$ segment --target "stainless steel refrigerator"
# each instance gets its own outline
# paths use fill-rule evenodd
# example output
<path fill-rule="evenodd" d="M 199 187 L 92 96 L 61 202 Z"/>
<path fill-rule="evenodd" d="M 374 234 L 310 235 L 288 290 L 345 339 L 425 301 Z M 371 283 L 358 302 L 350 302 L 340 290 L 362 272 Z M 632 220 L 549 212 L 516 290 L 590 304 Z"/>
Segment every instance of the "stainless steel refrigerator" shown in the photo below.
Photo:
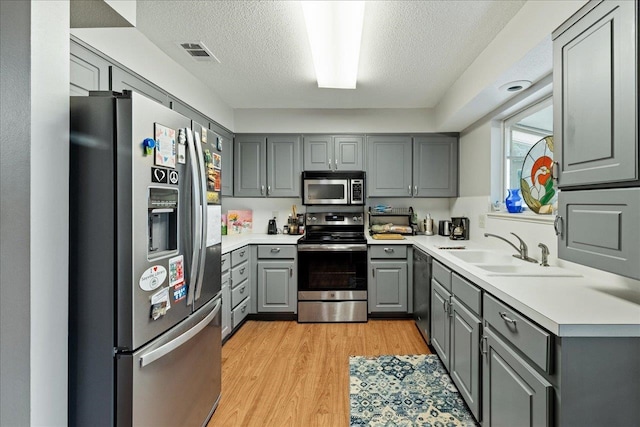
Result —
<path fill-rule="evenodd" d="M 214 141 L 203 142 L 187 118 L 141 95 L 125 91 L 121 94 L 109 92 L 92 92 L 89 97 L 71 97 L 70 203 L 69 406 L 69 425 L 124 426 L 201 426 L 207 423 L 218 403 L 221 387 L 220 211 L 219 198 L 211 195 L 220 185 L 221 158 Z"/>

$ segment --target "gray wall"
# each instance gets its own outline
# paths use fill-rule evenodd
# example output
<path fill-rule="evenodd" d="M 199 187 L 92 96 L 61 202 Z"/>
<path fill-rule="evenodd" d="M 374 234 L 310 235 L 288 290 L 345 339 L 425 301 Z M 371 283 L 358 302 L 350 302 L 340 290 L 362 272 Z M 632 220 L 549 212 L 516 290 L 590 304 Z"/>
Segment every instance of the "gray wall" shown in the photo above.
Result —
<path fill-rule="evenodd" d="M 0 148 L 0 378 L 0 426 L 21 426 L 34 425 L 63 426 L 67 423 L 68 254 L 69 28 L 69 1 L 0 1 Z"/>
<path fill-rule="evenodd" d="M 29 198 L 30 176 L 29 172 L 30 136 L 30 32 L 30 2 L 0 1 L 0 62 L 1 66 L 0 81 L 0 379 L 0 426 L 29 425 L 30 397 L 30 361 L 30 278 L 29 257 L 30 239 Z"/>

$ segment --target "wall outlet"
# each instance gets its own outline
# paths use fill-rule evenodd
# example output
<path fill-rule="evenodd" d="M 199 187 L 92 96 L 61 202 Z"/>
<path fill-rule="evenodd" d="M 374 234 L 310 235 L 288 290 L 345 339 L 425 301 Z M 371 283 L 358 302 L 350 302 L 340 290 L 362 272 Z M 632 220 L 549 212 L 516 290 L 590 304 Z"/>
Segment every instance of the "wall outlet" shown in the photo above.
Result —
<path fill-rule="evenodd" d="M 486 217 L 485 214 L 479 214 L 478 219 L 478 226 L 480 229 L 484 229 L 485 227 L 485 221 Z"/>

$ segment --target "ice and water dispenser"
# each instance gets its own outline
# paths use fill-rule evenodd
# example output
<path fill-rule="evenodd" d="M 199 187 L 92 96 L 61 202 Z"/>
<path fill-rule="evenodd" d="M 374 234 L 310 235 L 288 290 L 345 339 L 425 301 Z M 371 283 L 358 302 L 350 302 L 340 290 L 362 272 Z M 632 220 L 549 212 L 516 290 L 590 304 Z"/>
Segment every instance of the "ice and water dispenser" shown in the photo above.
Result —
<path fill-rule="evenodd" d="M 166 255 L 169 252 L 177 251 L 178 247 L 178 189 L 151 187 L 149 188 L 148 211 L 148 255 L 149 259 L 155 258 Z"/>

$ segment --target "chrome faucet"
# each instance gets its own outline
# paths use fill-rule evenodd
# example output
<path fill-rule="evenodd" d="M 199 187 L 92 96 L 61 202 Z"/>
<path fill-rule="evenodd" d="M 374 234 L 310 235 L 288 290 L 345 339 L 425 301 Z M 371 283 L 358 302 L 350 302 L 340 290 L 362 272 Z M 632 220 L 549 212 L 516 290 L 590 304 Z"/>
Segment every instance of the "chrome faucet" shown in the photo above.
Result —
<path fill-rule="evenodd" d="M 544 267 L 549 267 L 548 261 L 549 249 L 545 244 L 539 242 L 538 246 L 541 250 L 541 260 L 540 265 Z"/>
<path fill-rule="evenodd" d="M 538 263 L 535 259 L 528 257 L 528 248 L 525 242 L 518 236 L 514 232 L 509 233 L 513 235 L 519 240 L 520 247 L 519 248 L 511 242 L 505 238 L 501 236 L 494 234 L 488 233 L 484 233 L 484 237 L 494 237 L 504 241 L 513 247 L 518 253 L 512 256 L 529 262 L 533 262 Z"/>

